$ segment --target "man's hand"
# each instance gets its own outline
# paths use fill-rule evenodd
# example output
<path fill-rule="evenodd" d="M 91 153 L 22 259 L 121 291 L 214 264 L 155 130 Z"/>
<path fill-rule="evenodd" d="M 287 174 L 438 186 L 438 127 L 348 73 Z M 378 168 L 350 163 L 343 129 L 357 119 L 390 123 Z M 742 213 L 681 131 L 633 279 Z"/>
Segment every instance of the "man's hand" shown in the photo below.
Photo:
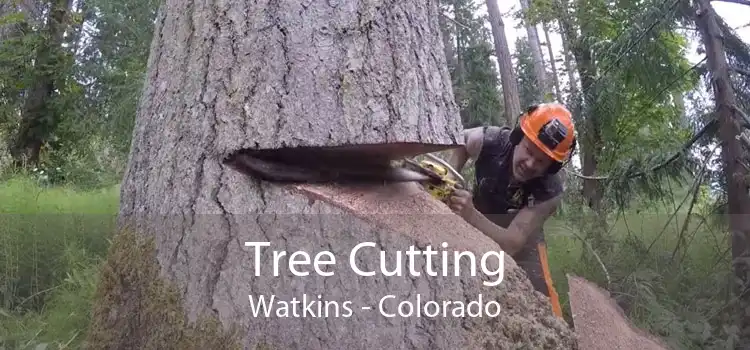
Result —
<path fill-rule="evenodd" d="M 472 194 L 468 191 L 459 188 L 454 191 L 449 199 L 448 204 L 452 211 L 453 211 L 460 216 L 465 219 L 467 218 L 469 214 L 473 212 L 474 208 L 472 198 Z"/>

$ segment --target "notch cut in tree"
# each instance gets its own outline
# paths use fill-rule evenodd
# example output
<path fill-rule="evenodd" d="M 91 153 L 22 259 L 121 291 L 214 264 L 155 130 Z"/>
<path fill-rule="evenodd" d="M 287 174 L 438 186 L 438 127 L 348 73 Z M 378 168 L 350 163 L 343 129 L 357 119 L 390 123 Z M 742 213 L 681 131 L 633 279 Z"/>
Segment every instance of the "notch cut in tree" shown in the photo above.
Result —
<path fill-rule="evenodd" d="M 446 266 L 449 272 L 458 265 L 464 273 L 455 277 L 428 276 L 424 261 L 417 260 L 418 275 L 360 277 L 349 266 L 349 252 L 360 242 L 376 242 L 359 253 L 358 267 L 378 271 L 381 250 L 389 257 L 384 263 L 393 268 L 395 252 L 447 243 L 449 251 L 465 251 L 479 255 L 501 249 L 413 183 L 354 187 L 335 185 L 283 185 L 245 176 L 222 162 L 227 156 L 251 150 L 283 153 L 293 147 L 354 150 L 363 157 L 398 158 L 460 145 L 460 120 L 453 98 L 441 40 L 436 1 L 303 2 L 287 0 L 264 3 L 218 1 L 213 3 L 168 0 L 159 11 L 144 92 L 135 125 L 130 160 L 122 185 L 119 226 L 123 230 L 154 239 L 154 260 L 163 278 L 177 290 L 187 320 L 193 322 L 205 316 L 219 321 L 226 328 L 237 327 L 242 348 L 266 344 L 274 348 L 448 348 L 507 347 L 521 343 L 537 349 L 573 349 L 575 340 L 564 322 L 553 315 L 549 302 L 537 292 L 511 258 L 489 262 L 489 268 L 505 267 L 500 286 L 483 286 L 482 269 L 471 277 L 469 258 Z M 138 322 L 151 295 L 137 282 L 101 286 L 94 320 L 97 329 L 89 335 L 95 348 L 173 348 L 172 343 L 159 344 L 159 322 Z M 435 317 L 383 317 L 379 311 L 379 300 L 385 300 L 386 312 L 395 311 L 399 301 L 417 302 L 417 294 L 426 301 L 495 301 L 501 306 L 498 317 L 450 317 Z M 281 260 L 281 274 L 274 276 L 272 250 L 303 251 L 313 256 L 324 249 L 334 253 L 333 276 L 324 276 L 302 266 L 311 275 L 294 277 Z M 319 300 L 329 317 L 285 317 L 253 315 L 249 296 L 278 300 Z M 132 258 L 108 266 L 104 276 L 139 275 L 129 263 L 148 260 L 137 253 L 119 252 Z M 256 264 L 253 249 L 244 242 L 271 242 Z M 432 266 L 442 266 L 440 255 Z"/>

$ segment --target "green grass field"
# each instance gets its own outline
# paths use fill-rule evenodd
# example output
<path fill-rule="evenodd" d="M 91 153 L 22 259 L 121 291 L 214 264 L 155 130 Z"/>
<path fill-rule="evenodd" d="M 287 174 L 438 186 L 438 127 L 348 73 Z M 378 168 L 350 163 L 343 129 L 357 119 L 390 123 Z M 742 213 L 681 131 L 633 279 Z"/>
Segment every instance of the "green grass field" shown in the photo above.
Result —
<path fill-rule="evenodd" d="M 42 188 L 29 179 L 15 178 L 0 185 L 0 284 L 0 349 L 35 349 L 41 344 L 48 344 L 47 348 L 76 348 L 84 338 L 89 319 L 90 301 L 96 285 L 97 265 L 106 253 L 109 238 L 113 231 L 118 204 L 119 188 L 82 192 L 64 188 Z M 638 323 L 682 348 L 688 348 L 700 341 L 706 347 L 719 338 L 727 338 L 726 332 L 708 326 L 717 316 L 711 314 L 723 300 L 728 266 L 724 261 L 717 259 L 728 246 L 725 236 L 709 229 L 696 218 L 689 225 L 683 241 L 690 248 L 673 253 L 685 216 L 684 212 L 668 222 L 670 211 L 652 211 L 648 213 L 627 213 L 615 221 L 611 234 L 618 241 L 612 253 L 601 257 L 619 297 L 628 297 L 631 313 Z M 582 263 L 581 254 L 585 249 L 578 231 L 571 226 L 571 219 L 555 218 L 545 225 L 554 280 L 564 308 L 568 311 L 565 273 L 581 275 L 602 285 L 607 281 L 600 263 Z"/>

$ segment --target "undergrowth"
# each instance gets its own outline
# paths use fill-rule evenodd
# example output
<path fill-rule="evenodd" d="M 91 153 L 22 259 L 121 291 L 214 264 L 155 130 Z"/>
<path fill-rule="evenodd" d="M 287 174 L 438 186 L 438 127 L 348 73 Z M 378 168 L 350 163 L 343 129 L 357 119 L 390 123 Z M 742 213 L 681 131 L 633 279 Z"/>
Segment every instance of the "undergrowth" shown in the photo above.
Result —
<path fill-rule="evenodd" d="M 725 233 L 710 224 L 699 215 L 692 215 L 686 226 L 687 210 L 680 210 L 673 216 L 674 206 L 664 204 L 616 214 L 609 221 L 612 229 L 605 234 L 616 242 L 610 253 L 596 252 L 602 262 L 582 262 L 584 253 L 595 249 L 582 243 L 585 229 L 580 224 L 590 219 L 585 211 L 569 210 L 547 223 L 546 228 L 552 272 L 565 311 L 570 318 L 567 294 L 566 272 L 582 276 L 608 289 L 635 323 L 680 349 L 725 348 L 734 340 L 734 331 L 730 325 L 731 304 L 729 264 L 726 260 L 729 244 Z M 92 309 L 102 264 L 106 261 L 119 200 L 117 186 L 99 190 L 77 190 L 61 187 L 48 187 L 26 177 L 16 177 L 0 184 L 0 291 L 0 349 L 45 349 L 81 348 L 89 333 Z"/>

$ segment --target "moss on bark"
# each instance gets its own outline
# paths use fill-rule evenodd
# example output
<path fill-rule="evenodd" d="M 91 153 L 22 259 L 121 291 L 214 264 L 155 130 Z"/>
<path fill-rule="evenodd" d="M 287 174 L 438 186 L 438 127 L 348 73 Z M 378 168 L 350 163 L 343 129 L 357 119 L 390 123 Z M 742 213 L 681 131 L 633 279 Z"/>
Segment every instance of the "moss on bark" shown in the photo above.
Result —
<path fill-rule="evenodd" d="M 225 330 L 214 316 L 205 316 L 195 322 L 189 322 L 184 310 L 179 290 L 161 275 L 159 265 L 155 257 L 155 246 L 151 238 L 142 237 L 130 231 L 124 231 L 114 237 L 107 259 L 100 271 L 100 281 L 96 291 L 92 315 L 92 320 L 85 345 L 85 349 L 160 349 L 241 349 L 235 328 Z"/>

